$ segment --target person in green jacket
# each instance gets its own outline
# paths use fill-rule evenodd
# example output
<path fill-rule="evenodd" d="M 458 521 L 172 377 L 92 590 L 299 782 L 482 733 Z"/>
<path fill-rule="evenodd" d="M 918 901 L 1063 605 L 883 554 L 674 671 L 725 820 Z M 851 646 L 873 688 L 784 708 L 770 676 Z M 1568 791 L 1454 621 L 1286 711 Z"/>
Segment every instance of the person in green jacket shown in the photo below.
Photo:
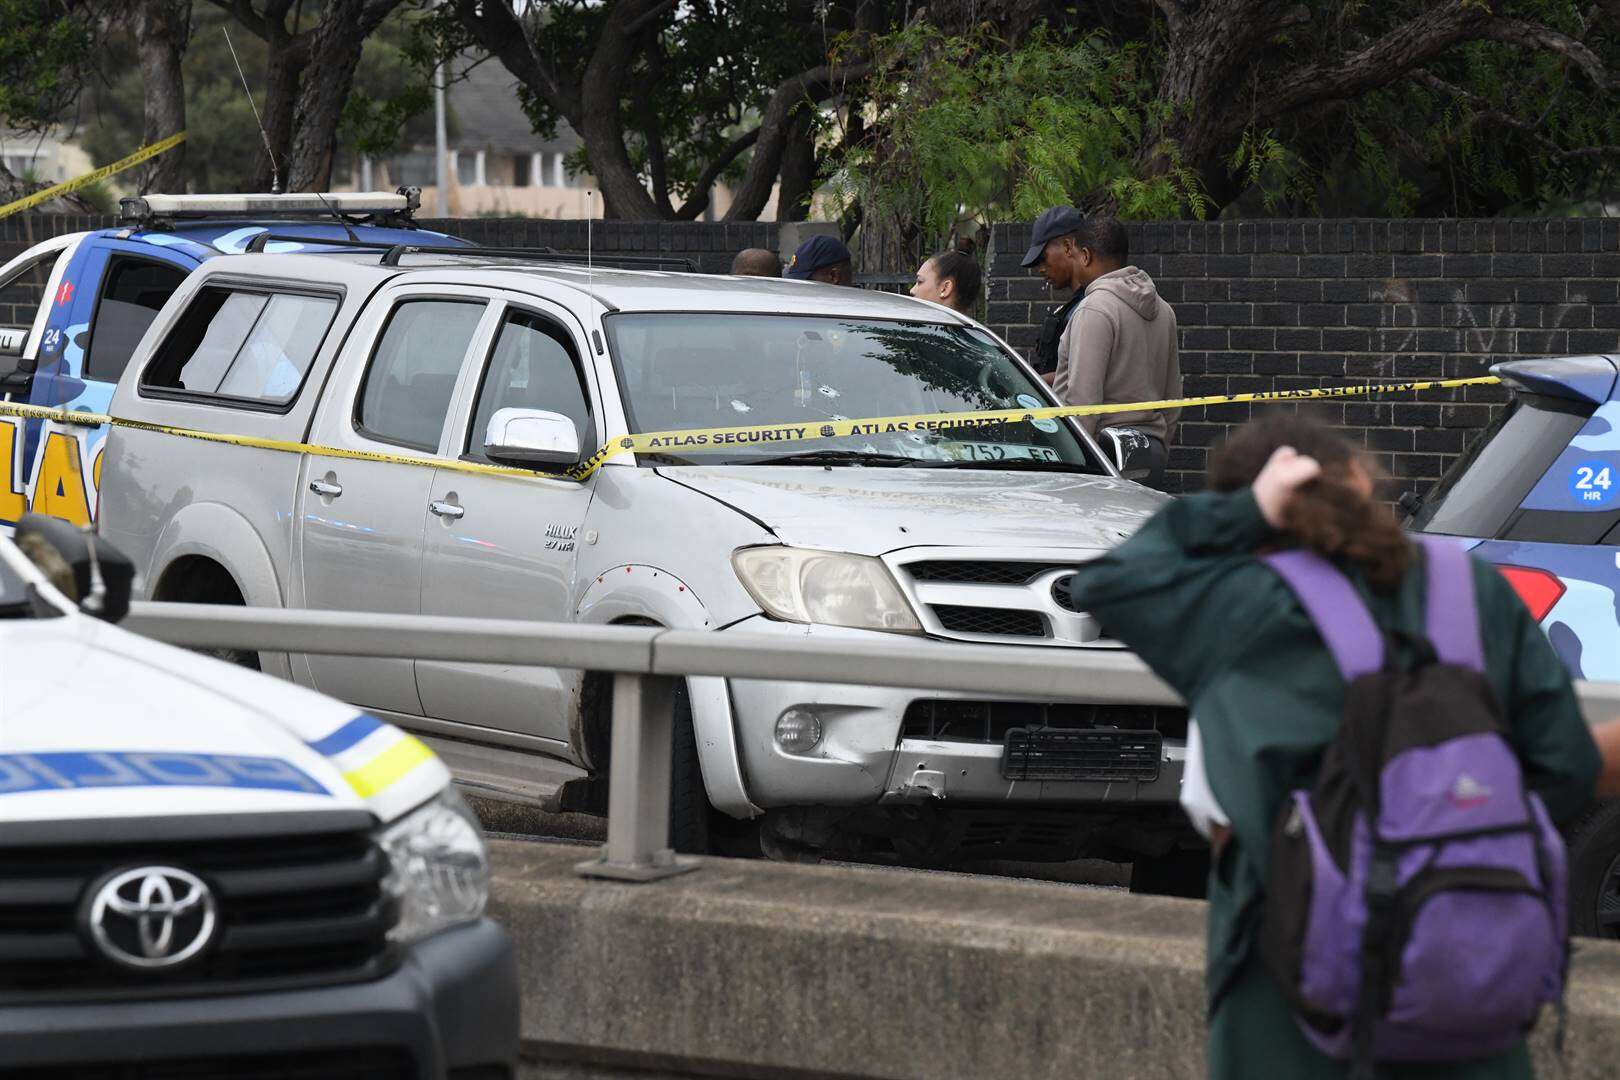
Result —
<path fill-rule="evenodd" d="M 1424 577 L 1419 554 L 1386 507 L 1375 501 L 1371 469 L 1360 453 L 1329 428 L 1302 418 L 1278 417 L 1246 426 L 1212 456 L 1209 491 L 1171 502 L 1121 547 L 1081 568 L 1072 582 L 1073 601 L 1133 650 L 1189 703 L 1201 736 L 1208 786 L 1228 827 L 1216 830 L 1210 878 L 1206 976 L 1210 1006 L 1208 1056 L 1212 1080 L 1344 1078 L 1352 1066 L 1319 1054 L 1299 1029 L 1278 985 L 1260 965 L 1257 937 L 1272 825 L 1287 791 L 1310 784 L 1342 717 L 1345 683 L 1317 631 L 1282 579 L 1256 558 L 1257 554 L 1303 544 L 1345 571 L 1383 628 L 1422 634 Z M 1565 669 L 1514 591 L 1490 564 L 1474 560 L 1474 579 L 1488 677 L 1502 704 L 1528 788 L 1538 793 L 1555 821 L 1567 820 L 1591 800 L 1600 762 Z M 1383 1066 L 1381 1077 L 1468 1080 L 1532 1076 L 1528 1052 L 1523 1042 L 1506 1053 L 1474 1062 Z"/>

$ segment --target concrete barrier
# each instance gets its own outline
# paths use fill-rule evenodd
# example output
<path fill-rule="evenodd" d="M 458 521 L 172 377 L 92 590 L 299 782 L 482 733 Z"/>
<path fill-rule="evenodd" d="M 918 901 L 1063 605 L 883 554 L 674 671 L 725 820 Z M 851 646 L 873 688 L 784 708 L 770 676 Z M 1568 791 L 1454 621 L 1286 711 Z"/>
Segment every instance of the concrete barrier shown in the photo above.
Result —
<path fill-rule="evenodd" d="M 492 844 L 496 862 L 495 914 L 512 932 L 523 974 L 526 1075 L 547 1080 L 669 1080 L 692 1077 L 770 1077 L 785 1080 L 938 1080 L 943 1077 L 1162 1080 L 1202 1077 L 1203 904 L 1116 891 L 983 877 L 707 859 L 700 871 L 647 886 L 583 879 L 573 872 L 590 848 L 505 841 Z M 1620 945 L 1582 941 L 1574 959 L 1563 1062 L 1555 1062 L 1550 1014 L 1535 1037 L 1539 1076 L 1581 1079 L 1613 1076 L 1620 1053 Z"/>

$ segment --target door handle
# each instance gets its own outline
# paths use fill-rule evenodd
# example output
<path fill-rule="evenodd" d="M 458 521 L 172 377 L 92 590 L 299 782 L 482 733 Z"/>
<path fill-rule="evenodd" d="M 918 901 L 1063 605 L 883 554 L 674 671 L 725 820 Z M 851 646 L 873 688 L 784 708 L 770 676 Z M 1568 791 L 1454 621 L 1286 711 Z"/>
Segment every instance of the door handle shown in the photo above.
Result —
<path fill-rule="evenodd" d="M 310 491 L 320 496 L 334 498 L 340 496 L 343 491 L 342 485 L 335 482 L 317 479 L 310 482 L 308 486 Z"/>
<path fill-rule="evenodd" d="M 465 514 L 465 508 L 459 505 L 439 500 L 435 500 L 429 503 L 429 511 L 440 518 L 459 519 Z"/>

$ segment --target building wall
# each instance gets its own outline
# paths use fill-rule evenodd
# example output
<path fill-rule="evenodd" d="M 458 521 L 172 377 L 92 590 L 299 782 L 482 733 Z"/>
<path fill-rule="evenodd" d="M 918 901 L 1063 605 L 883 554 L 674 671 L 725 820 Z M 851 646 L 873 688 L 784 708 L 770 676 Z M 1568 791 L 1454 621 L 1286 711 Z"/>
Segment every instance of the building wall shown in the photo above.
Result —
<path fill-rule="evenodd" d="M 1201 396 L 1486 374 L 1490 364 L 1510 358 L 1620 351 L 1620 220 L 1498 221 L 1264 221 L 1131 224 L 1132 261 L 1151 274 L 1178 314 L 1186 394 Z M 1368 448 L 1401 488 L 1422 490 L 1440 475 L 1506 398 L 1499 387 L 1472 387 L 1381 399 L 1334 401 L 1309 405 Z M 597 221 L 590 227 L 596 252 L 687 258 L 702 272 L 725 272 L 737 250 L 792 241 L 775 223 L 653 223 Z M 990 241 L 985 316 L 990 325 L 1025 353 L 1034 345 L 1042 311 L 1063 298 L 1017 264 L 1028 243 L 1028 225 L 996 227 Z M 1209 447 L 1261 410 L 1295 408 L 1288 404 L 1221 404 L 1184 410 L 1172 450 L 1172 479 L 1181 491 L 1199 488 Z M 586 249 L 586 222 L 475 217 L 422 223 L 484 244 Z M 115 224 L 111 218 L 18 214 L 0 221 L 0 260 L 51 234 Z"/>

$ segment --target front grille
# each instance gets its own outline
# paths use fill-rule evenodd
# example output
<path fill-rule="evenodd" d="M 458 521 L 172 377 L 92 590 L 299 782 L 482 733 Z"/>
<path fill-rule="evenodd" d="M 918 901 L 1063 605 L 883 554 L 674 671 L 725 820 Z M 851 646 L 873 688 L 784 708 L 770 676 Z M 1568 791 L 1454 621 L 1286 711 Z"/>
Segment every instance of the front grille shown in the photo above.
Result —
<path fill-rule="evenodd" d="M 1059 568 L 1059 564 L 1032 562 L 1008 562 L 985 560 L 937 560 L 907 564 L 905 568 L 916 581 L 988 584 L 1024 584 L 1040 574 Z"/>
<path fill-rule="evenodd" d="M 1083 560 L 924 559 L 896 564 L 912 586 L 914 598 L 923 606 L 930 630 L 945 636 L 972 639 L 1015 639 L 1071 645 L 1091 642 L 1098 636 L 1096 624 L 1075 608 L 1068 596 L 1068 581 Z"/>
<path fill-rule="evenodd" d="M 1046 622 L 1038 612 L 1018 609 L 988 608 L 952 605 L 933 605 L 932 610 L 943 628 L 950 632 L 966 634 L 1041 638 L 1046 636 Z"/>
<path fill-rule="evenodd" d="M 161 1061 L 113 1062 L 8 1069 L 5 1074 L 8 1080 L 401 1080 L 418 1075 L 410 1055 L 402 1049 L 375 1047 L 344 1047 L 313 1052 L 221 1058 L 196 1058 Z"/>
<path fill-rule="evenodd" d="M 1041 703 L 936 699 L 919 699 L 909 704 L 902 723 L 902 738 L 1001 744 L 1012 729 L 1027 728 L 1152 730 L 1167 738 L 1181 739 L 1186 737 L 1188 712 L 1185 708 L 1164 706 L 1069 703 Z"/>
<path fill-rule="evenodd" d="M 117 991 L 149 993 L 176 987 L 206 987 L 294 979 L 363 976 L 381 968 L 387 952 L 386 933 L 397 918 L 397 903 L 381 889 L 388 859 L 365 830 L 93 845 L 0 846 L 0 995 Z M 213 891 L 220 921 L 211 946 L 196 960 L 172 972 L 133 972 L 115 966 L 88 942 L 78 914 L 90 885 L 112 871 L 148 865 L 177 867 L 199 876 Z"/>

